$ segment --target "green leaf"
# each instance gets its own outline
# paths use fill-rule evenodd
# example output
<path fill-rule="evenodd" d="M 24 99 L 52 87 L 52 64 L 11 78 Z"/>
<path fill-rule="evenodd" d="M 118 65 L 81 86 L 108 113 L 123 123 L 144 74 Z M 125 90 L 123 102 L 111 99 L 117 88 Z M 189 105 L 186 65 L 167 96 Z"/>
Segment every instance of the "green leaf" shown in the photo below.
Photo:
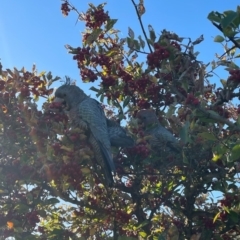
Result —
<path fill-rule="evenodd" d="M 227 82 L 226 80 L 222 79 L 220 80 L 224 88 L 226 86 Z"/>
<path fill-rule="evenodd" d="M 185 125 L 184 125 L 180 131 L 180 137 L 183 142 L 183 143 L 187 144 L 185 143 L 189 142 L 189 138 L 188 135 L 190 123 L 189 121 L 186 121 Z"/>
<path fill-rule="evenodd" d="M 205 132 L 202 133 L 199 133 L 198 136 L 199 136 L 205 140 L 210 140 L 214 141 L 218 139 L 211 133 Z"/>
<path fill-rule="evenodd" d="M 232 161 L 238 160 L 240 157 L 240 144 L 235 145 L 232 149 L 232 153 L 230 159 Z"/>
<path fill-rule="evenodd" d="M 214 38 L 214 42 L 219 42 L 220 43 L 224 41 L 225 40 L 224 37 L 223 37 L 219 35 L 218 35 Z"/>
<path fill-rule="evenodd" d="M 189 164 L 189 162 L 184 152 L 183 151 L 182 157 L 183 155 L 183 163 L 188 164 Z"/>
<path fill-rule="evenodd" d="M 127 38 L 127 42 L 128 46 L 130 49 L 134 47 L 134 40 L 128 37 Z"/>
<path fill-rule="evenodd" d="M 134 47 L 136 50 L 140 50 L 140 45 L 138 41 L 136 40 L 134 40 Z"/>
<path fill-rule="evenodd" d="M 135 35 L 133 30 L 129 27 L 128 28 L 128 34 L 131 39 L 135 39 L 134 38 Z"/>
<path fill-rule="evenodd" d="M 18 212 L 19 213 L 24 213 L 29 210 L 29 207 L 27 205 L 20 203 L 18 204 L 14 207 L 14 210 Z"/>
<path fill-rule="evenodd" d="M 95 92 L 99 92 L 99 89 L 96 88 L 92 86 L 90 89 L 91 90 Z"/>
<path fill-rule="evenodd" d="M 220 25 L 221 23 L 222 28 L 226 28 L 227 27 L 238 17 L 238 13 L 233 11 L 229 11 L 227 12 L 223 12 L 225 13 L 225 17 L 221 20 Z"/>
<path fill-rule="evenodd" d="M 144 49 L 145 45 L 145 41 L 142 40 L 141 36 L 139 36 L 138 39 L 139 39 L 141 48 Z"/>
<path fill-rule="evenodd" d="M 239 32 L 233 31 L 233 29 L 229 26 L 225 28 L 223 28 L 223 32 L 225 36 L 229 37 L 233 37 Z"/>
<path fill-rule="evenodd" d="M 158 240 L 166 240 L 165 235 L 167 234 L 163 233 L 158 237 Z"/>
<path fill-rule="evenodd" d="M 239 221 L 239 214 L 234 211 L 230 211 L 229 214 L 230 219 L 235 223 L 238 223 Z"/>
<path fill-rule="evenodd" d="M 107 25 L 106 23 L 105 28 L 106 32 L 110 30 L 115 24 L 118 20 L 116 19 L 109 19 L 111 20 L 107 20 Z"/>
<path fill-rule="evenodd" d="M 47 199 L 45 202 L 45 205 L 54 205 L 60 202 L 59 201 L 57 198 L 49 198 L 51 199 Z"/>
<path fill-rule="evenodd" d="M 150 40 L 154 43 L 156 39 L 156 35 L 154 30 L 151 25 L 148 25 L 148 29 L 150 34 Z"/>
<path fill-rule="evenodd" d="M 213 12 L 210 12 L 207 18 L 211 21 L 220 23 L 221 21 L 221 16 L 223 15 L 217 12 L 211 11 Z"/>
<path fill-rule="evenodd" d="M 149 223 L 149 221 L 147 220 L 143 221 L 142 223 L 135 227 L 135 230 L 137 230 L 143 227 L 144 226 L 148 225 Z"/>
<path fill-rule="evenodd" d="M 104 98 L 104 94 L 102 94 L 100 98 L 100 102 L 103 102 Z"/>
<path fill-rule="evenodd" d="M 88 36 L 87 41 L 86 39 L 87 44 L 91 44 L 96 41 L 96 40 L 101 33 L 102 33 L 102 29 L 94 29 L 94 31 Z"/>
<path fill-rule="evenodd" d="M 123 102 L 123 108 L 127 106 L 129 103 L 131 99 L 129 96 L 125 98 Z"/>

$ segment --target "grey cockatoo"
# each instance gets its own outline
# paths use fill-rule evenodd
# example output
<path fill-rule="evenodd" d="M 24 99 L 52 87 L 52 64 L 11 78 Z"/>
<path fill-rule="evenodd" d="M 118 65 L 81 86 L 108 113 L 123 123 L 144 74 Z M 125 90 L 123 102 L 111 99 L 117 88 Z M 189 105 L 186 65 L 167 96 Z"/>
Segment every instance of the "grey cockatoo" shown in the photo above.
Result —
<path fill-rule="evenodd" d="M 109 136 L 110 140 L 111 146 L 118 147 L 130 147 L 134 146 L 134 141 L 127 133 L 127 131 L 116 122 L 112 120 L 108 119 L 107 118 L 107 123 Z"/>
<path fill-rule="evenodd" d="M 158 119 L 154 111 L 150 109 L 146 110 L 141 110 L 137 113 L 137 117 L 143 125 L 144 130 L 144 134 L 152 149 L 159 151 L 169 151 L 180 152 L 180 147 L 178 141 L 172 134 L 172 133 L 165 128 L 160 124 Z"/>
<path fill-rule="evenodd" d="M 106 181 L 109 186 L 112 186 L 113 180 L 112 172 L 115 173 L 115 167 L 111 153 L 111 147 L 107 125 L 106 117 L 102 108 L 100 104 L 96 100 L 91 98 L 84 93 L 80 88 L 67 82 L 67 83 L 58 88 L 55 93 L 55 101 L 60 101 L 66 106 L 65 108 L 69 113 L 69 117 L 73 125 L 77 126 L 82 129 L 86 130 L 89 134 L 88 135 L 88 140 L 94 152 L 95 158 L 100 166 L 104 175 Z"/>

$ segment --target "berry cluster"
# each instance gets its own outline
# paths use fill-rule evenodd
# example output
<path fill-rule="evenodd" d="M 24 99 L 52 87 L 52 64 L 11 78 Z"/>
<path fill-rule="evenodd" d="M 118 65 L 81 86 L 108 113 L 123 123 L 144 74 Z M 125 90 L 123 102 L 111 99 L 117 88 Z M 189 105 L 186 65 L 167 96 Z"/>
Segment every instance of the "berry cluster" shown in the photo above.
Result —
<path fill-rule="evenodd" d="M 142 78 L 136 80 L 137 88 L 138 92 L 141 93 L 145 92 L 147 86 L 151 84 L 151 83 L 150 79 L 146 76 L 145 76 L 141 77 Z"/>
<path fill-rule="evenodd" d="M 232 194 L 226 194 L 224 199 L 220 200 L 220 205 L 223 207 L 229 207 L 233 205 L 238 203 L 239 201 L 239 196 Z"/>
<path fill-rule="evenodd" d="M 156 50 L 152 53 L 148 54 L 147 58 L 147 62 L 149 66 L 151 69 L 158 68 L 162 65 L 161 64 L 162 60 L 167 59 L 170 55 L 169 51 L 164 47 L 157 43 L 154 44 L 154 50 Z"/>
<path fill-rule="evenodd" d="M 138 155 L 141 156 L 142 159 L 144 159 L 148 157 L 150 153 L 150 151 L 146 144 L 141 143 L 137 145 L 130 149 L 129 148 L 129 153 L 134 155 Z"/>
<path fill-rule="evenodd" d="M 190 93 L 187 95 L 186 102 L 184 103 L 194 105 L 195 106 L 199 105 L 200 102 L 199 99 L 198 99 L 191 93 Z"/>
<path fill-rule="evenodd" d="M 93 82 L 97 80 L 98 79 L 97 75 L 93 72 L 93 70 L 86 68 L 81 68 L 81 74 L 80 74 L 83 81 L 88 82 L 88 81 Z"/>
<path fill-rule="evenodd" d="M 73 60 L 77 60 L 78 66 L 78 68 L 80 68 L 84 62 L 85 61 L 90 58 L 90 47 L 84 48 L 78 47 L 76 50 L 76 52 L 74 56 L 73 55 Z"/>
<path fill-rule="evenodd" d="M 114 77 L 110 76 L 104 77 L 103 75 L 102 80 L 102 85 L 107 89 L 111 86 L 117 85 L 116 84 L 117 82 Z"/>
<path fill-rule="evenodd" d="M 104 12 L 103 8 L 100 8 L 96 9 L 91 9 L 87 12 L 85 20 L 86 22 L 86 26 L 91 29 L 93 29 L 100 28 L 102 24 L 108 20 L 109 19 L 109 15 L 108 14 Z"/>
<path fill-rule="evenodd" d="M 240 83 L 240 70 L 238 69 L 234 69 L 236 70 L 231 70 L 229 71 L 230 77 L 229 75 L 228 81 L 233 81 L 239 83 Z"/>
<path fill-rule="evenodd" d="M 216 112 L 221 116 L 225 118 L 230 118 L 230 114 L 231 116 L 230 112 L 226 109 L 225 110 L 223 106 L 217 106 L 216 108 Z"/>
<path fill-rule="evenodd" d="M 68 16 L 69 11 L 70 13 L 70 9 L 68 3 L 69 2 L 66 2 L 62 4 L 61 7 L 62 14 L 65 16 Z"/>
<path fill-rule="evenodd" d="M 171 41 L 170 44 L 174 47 L 180 51 L 181 51 L 181 47 L 178 42 L 175 41 Z"/>
<path fill-rule="evenodd" d="M 38 222 L 40 222 L 40 220 L 38 216 L 38 212 L 37 211 L 33 211 L 28 213 L 25 215 L 25 216 L 30 226 L 31 225 L 33 227 L 35 227 Z"/>
<path fill-rule="evenodd" d="M 93 57 L 91 61 L 95 63 L 101 65 L 99 66 L 104 66 L 108 68 L 109 70 L 110 68 L 110 66 L 111 58 L 103 54 L 99 54 L 98 56 L 94 57 Z"/>
<path fill-rule="evenodd" d="M 138 107 L 141 109 L 149 109 L 150 107 L 150 102 L 149 104 L 148 100 L 144 99 L 138 99 L 137 102 Z"/>

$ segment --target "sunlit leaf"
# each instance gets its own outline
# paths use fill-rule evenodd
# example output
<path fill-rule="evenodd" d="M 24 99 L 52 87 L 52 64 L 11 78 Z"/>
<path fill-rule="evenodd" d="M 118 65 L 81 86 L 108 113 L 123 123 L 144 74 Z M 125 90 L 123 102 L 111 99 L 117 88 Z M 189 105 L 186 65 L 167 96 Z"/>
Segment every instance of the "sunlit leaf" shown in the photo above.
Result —
<path fill-rule="evenodd" d="M 10 221 L 7 221 L 7 225 L 8 229 L 13 229 L 14 225 L 14 223 Z"/>
<path fill-rule="evenodd" d="M 213 220 L 213 222 L 214 224 L 219 217 L 221 213 L 222 212 L 218 212 L 214 217 Z"/>
<path fill-rule="evenodd" d="M 218 35 L 214 38 L 214 42 L 219 42 L 220 43 L 224 41 L 225 40 L 224 37 L 223 37 L 219 35 Z"/>

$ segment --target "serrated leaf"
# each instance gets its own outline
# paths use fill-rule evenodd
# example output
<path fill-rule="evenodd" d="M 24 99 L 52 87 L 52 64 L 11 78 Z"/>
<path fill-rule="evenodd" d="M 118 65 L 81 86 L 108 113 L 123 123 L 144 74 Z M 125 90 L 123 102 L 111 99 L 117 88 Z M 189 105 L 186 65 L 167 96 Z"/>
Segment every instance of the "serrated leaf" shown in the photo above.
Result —
<path fill-rule="evenodd" d="M 132 39 L 134 39 L 134 32 L 129 26 L 128 28 L 128 36 Z"/>
<path fill-rule="evenodd" d="M 118 20 L 119 19 L 109 19 L 111 20 L 107 20 L 107 25 L 106 23 L 105 28 L 106 32 L 110 30 L 115 24 Z"/>
<path fill-rule="evenodd" d="M 219 42 L 220 43 L 224 41 L 225 40 L 224 37 L 223 37 L 219 35 L 218 35 L 214 38 L 214 42 Z"/>
<path fill-rule="evenodd" d="M 225 15 L 224 17 L 221 21 L 220 23 L 222 27 L 222 28 L 226 28 L 227 27 L 238 17 L 238 13 L 233 11 L 227 11 L 229 12 L 225 12 L 226 17 Z"/>

